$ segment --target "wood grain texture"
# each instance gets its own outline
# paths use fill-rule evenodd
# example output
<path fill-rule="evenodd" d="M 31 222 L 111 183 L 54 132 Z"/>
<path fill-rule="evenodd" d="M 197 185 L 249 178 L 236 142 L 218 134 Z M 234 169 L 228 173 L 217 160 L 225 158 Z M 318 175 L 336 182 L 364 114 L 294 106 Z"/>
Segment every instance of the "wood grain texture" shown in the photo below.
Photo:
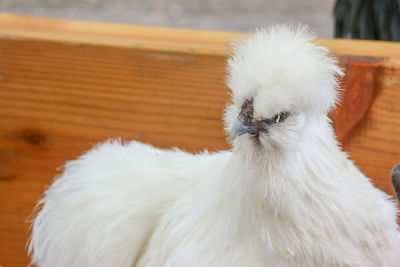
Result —
<path fill-rule="evenodd" d="M 73 159 L 97 142 L 111 138 L 134 139 L 164 147 L 176 146 L 194 152 L 206 149 L 212 150 L 227 149 L 221 117 L 229 96 L 225 83 L 225 61 L 230 52 L 229 43 L 234 38 L 244 38 L 244 34 L 199 31 L 59 20 L 0 14 L 0 266 L 25 266 L 28 262 L 25 249 L 29 226 L 27 221 L 37 201 L 65 161 Z M 390 169 L 400 158 L 400 45 L 395 43 L 318 39 L 316 43 L 327 46 L 339 57 L 347 75 L 344 80 L 343 104 L 332 116 L 337 134 L 343 143 L 343 147 L 366 175 L 372 178 L 375 184 L 387 192 L 392 193 L 390 185 Z"/>

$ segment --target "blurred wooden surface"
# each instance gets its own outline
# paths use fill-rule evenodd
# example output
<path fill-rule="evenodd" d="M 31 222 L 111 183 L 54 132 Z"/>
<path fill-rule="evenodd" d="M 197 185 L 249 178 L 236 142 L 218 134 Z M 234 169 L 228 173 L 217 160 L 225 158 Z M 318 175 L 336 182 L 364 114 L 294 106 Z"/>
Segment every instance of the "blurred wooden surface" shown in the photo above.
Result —
<path fill-rule="evenodd" d="M 225 62 L 230 52 L 229 44 L 232 39 L 246 37 L 243 34 L 160 28 L 60 20 L 0 14 L 0 266 L 25 266 L 28 262 L 25 249 L 29 225 L 27 221 L 36 202 L 64 162 L 74 158 L 97 142 L 110 138 L 135 139 L 163 147 L 179 147 L 191 151 L 228 149 L 221 120 L 222 113 L 229 97 L 225 82 Z M 318 39 L 316 43 L 329 47 L 339 58 L 346 73 L 342 105 L 332 116 L 337 134 L 346 150 L 363 172 L 373 180 L 376 186 L 392 194 L 389 177 L 390 170 L 400 159 L 400 44 L 380 42 Z"/>

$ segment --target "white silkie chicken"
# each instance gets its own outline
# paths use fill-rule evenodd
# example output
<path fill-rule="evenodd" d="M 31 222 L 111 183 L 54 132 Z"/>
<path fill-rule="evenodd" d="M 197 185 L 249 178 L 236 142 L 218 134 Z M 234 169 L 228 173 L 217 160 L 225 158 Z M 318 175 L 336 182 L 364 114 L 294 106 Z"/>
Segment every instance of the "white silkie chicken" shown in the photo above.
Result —
<path fill-rule="evenodd" d="M 228 84 L 232 91 L 233 103 L 227 108 L 225 116 L 226 128 L 232 142 L 232 151 L 192 155 L 179 150 L 163 150 L 137 142 L 122 143 L 111 141 L 100 144 L 76 160 L 67 163 L 64 171 L 46 192 L 33 226 L 29 249 L 32 255 L 32 262 L 42 267 L 79 266 L 146 266 L 150 267 L 237 266 L 400 266 L 400 234 L 396 219 L 396 206 L 389 196 L 374 187 L 341 150 L 336 140 L 327 112 L 334 107 L 338 99 L 337 75 L 343 75 L 335 59 L 329 55 L 327 49 L 310 43 L 312 37 L 306 28 L 281 26 L 259 31 L 246 41 L 235 44 L 234 55 L 228 62 L 229 75 Z"/>

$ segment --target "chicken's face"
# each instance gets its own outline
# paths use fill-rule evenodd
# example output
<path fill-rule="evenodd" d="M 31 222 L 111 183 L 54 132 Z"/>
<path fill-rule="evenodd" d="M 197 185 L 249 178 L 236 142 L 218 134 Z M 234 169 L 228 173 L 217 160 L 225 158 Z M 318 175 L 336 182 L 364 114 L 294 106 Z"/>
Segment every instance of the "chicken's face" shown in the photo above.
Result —
<path fill-rule="evenodd" d="M 239 108 L 233 105 L 228 108 L 225 119 L 230 125 L 228 130 L 229 140 L 238 142 L 246 147 L 249 145 L 254 147 L 271 149 L 290 148 L 295 148 L 295 144 L 301 136 L 306 130 L 306 115 L 293 107 L 285 106 L 274 108 L 268 111 L 257 111 L 257 101 L 252 97 L 243 101 Z"/>
<path fill-rule="evenodd" d="M 342 74 L 334 58 L 328 54 L 328 49 L 317 46 L 309 41 L 313 38 L 305 27 L 292 28 L 294 27 L 274 27 L 266 31 L 259 31 L 252 37 L 241 43 L 234 44 L 234 54 L 228 62 L 228 85 L 231 89 L 233 103 L 227 109 L 225 116 L 226 127 L 231 141 L 263 148 L 295 148 L 296 144 L 305 133 L 309 132 L 309 127 L 320 118 L 325 117 L 329 110 L 335 106 L 338 98 L 337 76 Z"/>
<path fill-rule="evenodd" d="M 241 107 L 238 115 L 236 120 L 232 126 L 229 133 L 229 139 L 233 139 L 244 134 L 248 134 L 258 145 L 261 141 L 260 136 L 271 134 L 281 131 L 286 132 L 289 130 L 287 126 L 286 127 L 282 124 L 294 113 L 288 110 L 283 110 L 275 114 L 276 115 L 266 117 L 258 116 L 254 113 L 254 102 L 253 98 L 244 101 Z"/>

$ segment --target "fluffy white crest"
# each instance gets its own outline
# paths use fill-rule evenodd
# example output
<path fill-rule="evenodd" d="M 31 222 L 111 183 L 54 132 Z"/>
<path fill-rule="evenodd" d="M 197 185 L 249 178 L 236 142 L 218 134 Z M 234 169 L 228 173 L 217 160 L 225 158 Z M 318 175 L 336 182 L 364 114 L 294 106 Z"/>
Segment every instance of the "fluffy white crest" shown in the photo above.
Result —
<path fill-rule="evenodd" d="M 241 103 L 246 99 L 254 98 L 255 104 L 255 113 L 265 117 L 272 116 L 284 110 L 292 109 L 303 113 L 312 112 L 325 113 L 335 106 L 338 99 L 339 92 L 337 84 L 337 77 L 343 75 L 337 64 L 337 60 L 330 54 L 327 48 L 318 46 L 311 42 L 314 38 L 314 34 L 305 26 L 274 26 L 270 28 L 257 30 L 255 35 L 243 41 L 233 42 L 234 54 L 228 61 L 228 85 L 232 90 L 234 104 L 240 107 Z"/>

